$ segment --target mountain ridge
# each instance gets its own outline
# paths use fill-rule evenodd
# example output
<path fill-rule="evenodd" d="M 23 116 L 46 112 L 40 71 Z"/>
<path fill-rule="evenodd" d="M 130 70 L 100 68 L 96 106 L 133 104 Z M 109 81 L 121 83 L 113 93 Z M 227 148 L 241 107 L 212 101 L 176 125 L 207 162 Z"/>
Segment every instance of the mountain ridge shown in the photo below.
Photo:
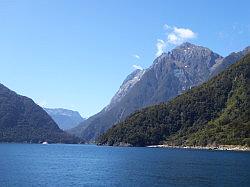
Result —
<path fill-rule="evenodd" d="M 220 145 L 245 145 L 250 147 L 250 90 L 249 86 L 250 80 L 250 54 L 248 54 L 240 60 L 240 61 L 207 82 L 190 90 L 185 93 L 166 103 L 152 106 L 139 110 L 131 115 L 124 121 L 116 125 L 111 128 L 99 138 L 100 145 L 121 145 L 144 146 L 150 145 L 165 144 L 173 146 L 197 146 Z"/>
<path fill-rule="evenodd" d="M 150 67 L 144 70 L 142 76 L 116 104 L 111 107 L 108 104 L 108 110 L 103 109 L 102 111 L 91 117 L 73 129 L 70 129 L 68 132 L 83 138 L 87 141 L 93 141 L 100 135 L 116 123 L 120 122 L 133 112 L 141 108 L 167 101 L 188 90 L 193 87 L 201 84 L 217 74 L 213 72 L 217 71 L 216 64 L 223 64 L 222 69 L 226 68 L 231 64 L 235 62 L 239 58 L 230 58 L 226 64 L 223 60 L 224 58 L 205 47 L 199 46 L 186 42 L 169 52 L 164 53 L 155 59 Z M 244 55 L 240 54 L 238 55 L 242 57 Z"/>
<path fill-rule="evenodd" d="M 38 105 L 31 99 L 25 96 L 19 95 L 2 84 L 0 84 L 0 142 L 4 142 L 39 143 L 46 141 L 50 143 L 79 143 L 81 140 L 70 135 L 61 130 L 49 115 Z"/>
<path fill-rule="evenodd" d="M 79 113 L 79 112 L 67 109 L 61 108 L 43 108 L 52 118 L 58 125 L 62 130 L 66 130 L 74 127 L 85 120 Z"/>

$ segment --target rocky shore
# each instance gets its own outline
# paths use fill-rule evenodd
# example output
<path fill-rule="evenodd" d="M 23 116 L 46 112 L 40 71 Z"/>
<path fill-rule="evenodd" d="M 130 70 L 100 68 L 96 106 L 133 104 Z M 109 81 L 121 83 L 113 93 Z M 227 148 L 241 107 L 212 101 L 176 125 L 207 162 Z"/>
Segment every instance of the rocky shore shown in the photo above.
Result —
<path fill-rule="evenodd" d="M 213 145 L 205 146 L 180 146 L 164 145 L 150 145 L 152 146 L 148 146 L 146 147 L 153 148 L 175 148 L 190 149 L 194 149 L 211 150 L 215 150 L 232 151 L 250 151 L 250 147 L 238 145 L 225 145 L 211 146 Z"/>

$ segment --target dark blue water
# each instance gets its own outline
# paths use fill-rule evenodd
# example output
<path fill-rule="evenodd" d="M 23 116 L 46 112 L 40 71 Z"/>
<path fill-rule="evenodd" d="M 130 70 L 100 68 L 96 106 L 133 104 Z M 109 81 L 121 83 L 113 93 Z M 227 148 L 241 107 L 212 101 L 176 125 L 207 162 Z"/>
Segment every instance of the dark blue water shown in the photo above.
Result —
<path fill-rule="evenodd" d="M 229 152 L 217 151 L 153 148 L 133 148 L 111 147 L 101 147 L 90 145 L 50 145 L 28 144 L 0 144 L 0 186 L 97 186 L 237 186 L 241 187 L 246 186 L 250 186 L 250 152 Z"/>

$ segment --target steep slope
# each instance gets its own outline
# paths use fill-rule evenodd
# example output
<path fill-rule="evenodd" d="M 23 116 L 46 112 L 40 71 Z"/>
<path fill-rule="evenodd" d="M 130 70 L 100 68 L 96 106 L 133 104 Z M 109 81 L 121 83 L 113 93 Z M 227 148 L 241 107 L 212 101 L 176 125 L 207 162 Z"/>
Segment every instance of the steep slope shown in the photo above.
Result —
<path fill-rule="evenodd" d="M 212 66 L 213 71 L 211 73 L 211 77 L 218 75 L 218 74 L 226 69 L 235 62 L 239 61 L 242 57 L 249 53 L 250 53 L 250 46 L 248 47 L 247 47 L 243 50 L 238 52 L 234 52 L 229 55 L 221 60 L 221 61 L 218 62 L 220 63 L 215 64 L 213 68 Z"/>
<path fill-rule="evenodd" d="M 136 146 L 141 146 L 165 143 L 173 145 L 196 145 L 223 144 L 250 145 L 250 56 L 248 53 L 242 60 L 235 64 L 225 71 L 206 83 L 198 87 L 194 88 L 179 96 L 167 103 L 149 107 L 136 112 L 129 117 L 123 122 L 111 128 L 103 135 L 99 139 L 100 144 L 117 145 L 127 143 Z"/>
<path fill-rule="evenodd" d="M 126 96 L 126 94 L 130 92 L 133 87 L 141 78 L 145 72 L 145 70 L 142 70 L 138 69 L 136 70 L 126 77 L 126 78 L 123 82 L 119 89 L 116 93 L 111 100 L 110 104 L 106 107 L 105 106 L 105 111 L 110 110 L 112 108 L 123 99 L 124 96 Z"/>
<path fill-rule="evenodd" d="M 207 48 L 188 43 L 184 43 L 177 47 L 170 52 L 164 53 L 153 62 L 152 66 L 145 70 L 141 71 L 139 78 L 127 91 L 117 102 L 113 103 L 97 114 L 93 116 L 72 130 L 70 132 L 89 141 L 93 141 L 101 134 L 111 127 L 116 123 L 120 122 L 133 112 L 144 107 L 165 102 L 173 98 L 189 89 L 206 81 L 212 76 L 216 75 L 217 67 L 223 68 L 218 64 L 225 64 L 222 57 Z M 229 58 L 228 62 L 233 63 L 238 59 Z M 226 65 L 222 67 L 227 67 Z"/>
<path fill-rule="evenodd" d="M 121 101 L 131 90 L 136 84 L 138 82 L 139 82 L 145 71 L 146 70 L 141 70 L 137 69 L 129 75 L 125 79 L 117 92 L 111 100 L 110 104 L 103 109 L 102 111 L 91 117 L 86 120 L 78 126 L 69 130 L 68 131 L 68 132 L 84 139 L 87 141 L 89 141 L 93 140 L 97 137 L 108 128 L 109 128 L 110 124 L 112 125 L 113 124 L 118 120 L 122 118 L 122 112 L 113 110 L 117 107 Z"/>
<path fill-rule="evenodd" d="M 45 111 L 40 107 L 34 103 L 31 99 L 24 96 L 19 95 L 5 87 L 4 85 L 0 84 L 0 142 L 23 142 L 38 143 L 44 141 L 52 143 L 76 143 L 80 141 L 79 139 L 67 134 L 60 129 L 57 125 Z"/>
<path fill-rule="evenodd" d="M 60 108 L 51 109 L 49 108 L 43 108 L 52 118 L 58 125 L 60 129 L 65 130 L 76 127 L 79 123 L 83 122 L 85 119 L 80 116 L 79 112 L 66 109 Z"/>

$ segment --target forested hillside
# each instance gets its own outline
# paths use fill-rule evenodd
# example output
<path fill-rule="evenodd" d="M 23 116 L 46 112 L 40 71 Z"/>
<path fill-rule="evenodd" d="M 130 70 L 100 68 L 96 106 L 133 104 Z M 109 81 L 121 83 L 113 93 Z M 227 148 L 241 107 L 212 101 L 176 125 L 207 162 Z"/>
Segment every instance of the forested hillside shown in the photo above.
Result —
<path fill-rule="evenodd" d="M 61 130 L 48 114 L 44 111 L 41 107 L 34 103 L 34 101 L 27 97 L 19 95 L 12 91 L 0 83 L 0 142 L 18 142 L 37 143 L 41 142 L 46 141 L 50 143 L 79 143 L 80 139 L 68 134 Z"/>
<path fill-rule="evenodd" d="M 250 146 L 250 93 L 250 53 L 241 60 L 228 69 L 206 83 L 190 90 L 167 103 L 163 103 L 155 106 L 148 107 L 136 112 L 128 117 L 125 121 L 114 126 L 99 138 L 99 144 L 118 145 L 126 143 L 136 146 L 142 146 L 158 144 L 185 145 L 199 145 L 203 146 L 213 144 L 246 145 Z"/>

